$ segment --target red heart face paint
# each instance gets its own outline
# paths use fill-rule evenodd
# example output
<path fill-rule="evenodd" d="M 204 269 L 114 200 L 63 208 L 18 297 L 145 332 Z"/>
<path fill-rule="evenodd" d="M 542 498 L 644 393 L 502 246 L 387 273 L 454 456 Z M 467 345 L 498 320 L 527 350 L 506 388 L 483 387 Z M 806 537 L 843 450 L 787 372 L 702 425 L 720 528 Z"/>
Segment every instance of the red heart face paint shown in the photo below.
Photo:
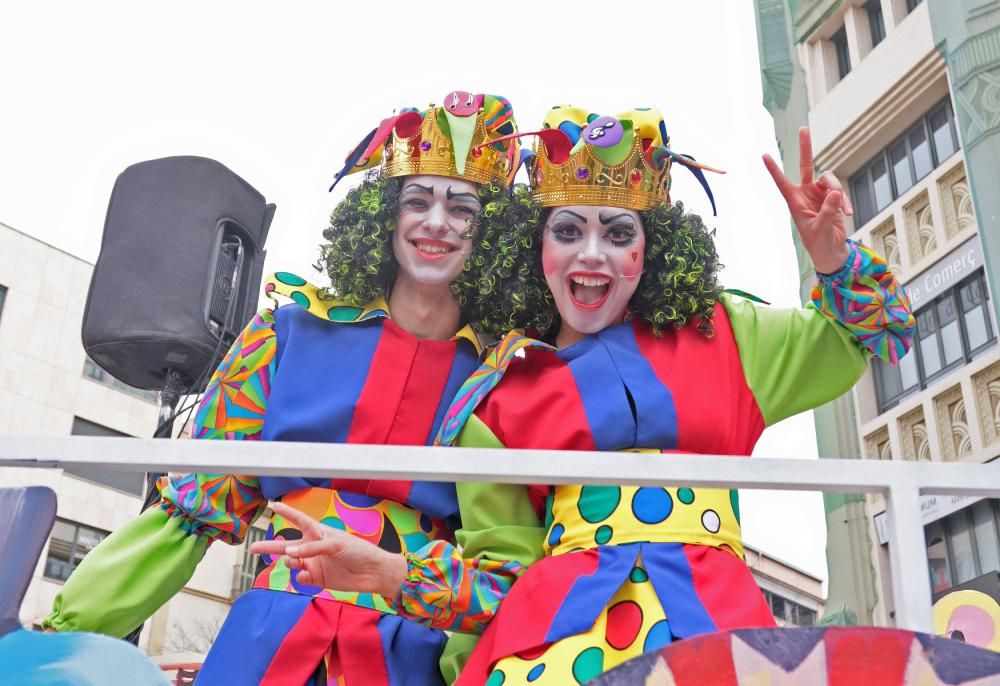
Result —
<path fill-rule="evenodd" d="M 635 211 L 612 207 L 570 206 L 553 209 L 543 231 L 542 263 L 547 283 L 554 297 L 563 325 L 583 334 L 596 333 L 622 320 L 629 301 L 637 288 L 644 264 L 645 235 L 641 218 Z"/>

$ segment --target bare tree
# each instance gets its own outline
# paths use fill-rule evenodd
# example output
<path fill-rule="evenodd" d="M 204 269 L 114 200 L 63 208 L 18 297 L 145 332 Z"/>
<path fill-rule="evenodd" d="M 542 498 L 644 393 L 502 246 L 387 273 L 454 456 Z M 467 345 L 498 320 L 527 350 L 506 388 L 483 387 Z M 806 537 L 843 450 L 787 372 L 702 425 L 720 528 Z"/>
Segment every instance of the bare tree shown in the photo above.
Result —
<path fill-rule="evenodd" d="M 170 653 L 177 653 L 190 652 L 206 654 L 214 641 L 224 621 L 224 616 L 216 616 L 209 618 L 200 617 L 184 623 L 173 623 L 168 630 L 164 642 L 164 651 Z"/>

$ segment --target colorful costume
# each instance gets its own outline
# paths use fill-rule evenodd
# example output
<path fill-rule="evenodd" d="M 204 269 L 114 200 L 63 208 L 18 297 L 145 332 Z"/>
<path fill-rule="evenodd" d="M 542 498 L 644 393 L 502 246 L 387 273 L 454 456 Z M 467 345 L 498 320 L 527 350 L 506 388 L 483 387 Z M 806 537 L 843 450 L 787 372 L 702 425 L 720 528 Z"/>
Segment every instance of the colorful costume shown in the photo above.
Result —
<path fill-rule="evenodd" d="M 278 273 L 265 290 L 290 297 L 296 304 L 260 312 L 242 333 L 212 379 L 197 411 L 194 438 L 416 445 L 431 444 L 452 397 L 477 365 L 481 351 L 475 332 L 467 325 L 448 341 L 421 340 L 394 324 L 384 300 L 357 307 L 332 299 L 295 276 Z M 239 543 L 270 500 L 280 500 L 322 521 L 397 553 L 417 550 L 434 540 L 450 540 L 459 518 L 454 485 L 443 483 L 189 474 L 161 480 L 162 503 L 108 538 L 85 559 L 58 596 L 46 626 L 125 635 L 186 584 L 212 540 Z M 212 684 L 321 684 L 427 686 L 442 683 L 438 665 L 446 634 L 399 617 L 379 595 L 340 592 L 301 584 L 282 559 L 264 558 L 253 589 L 237 599 L 199 675 L 200 682 Z M 503 143 L 483 149 L 472 147 L 515 131 L 509 103 L 503 98 L 456 92 L 447 96 L 445 109 L 409 110 L 384 121 L 353 151 L 339 176 L 382 162 L 382 178 L 423 174 L 449 176 L 502 187 L 515 171 L 514 149 Z M 267 538 L 300 539 L 301 532 L 277 515 L 267 529 Z"/>
<path fill-rule="evenodd" d="M 902 291 L 878 255 L 851 243 L 849 259 L 838 273 L 819 276 L 811 307 L 801 310 L 768 309 L 723 294 L 715 309 L 710 337 L 697 320 L 658 336 L 640 317 L 608 328 L 563 349 L 514 333 L 507 336 L 463 387 L 442 426 L 442 443 L 492 447 L 749 455 L 765 426 L 838 397 L 858 381 L 872 352 L 893 362 L 907 350 L 914 324 Z M 485 543 L 459 551 L 440 541 L 407 556 L 410 573 L 395 603 L 401 613 L 433 626 L 468 631 L 487 627 L 458 684 L 581 684 L 620 662 L 678 639 L 722 629 L 774 626 L 773 618 L 743 559 L 738 498 L 736 490 L 610 486 L 504 487 L 508 503 L 498 502 L 496 494 L 458 484 L 465 539 L 482 541 L 514 534 L 504 516 L 513 503 L 543 503 L 544 522 L 521 540 L 543 540 L 540 560 L 527 568 L 506 562 Z M 672 152 L 658 146 L 667 139 L 656 111 L 629 112 L 607 126 L 608 117 L 562 122 L 559 110 L 550 113 L 545 136 L 575 130 L 579 139 L 565 143 L 563 159 L 545 137 L 533 170 L 536 197 L 553 205 L 593 204 L 643 209 L 661 201 Z M 607 147 L 592 149 L 594 126 L 625 131 Z"/>

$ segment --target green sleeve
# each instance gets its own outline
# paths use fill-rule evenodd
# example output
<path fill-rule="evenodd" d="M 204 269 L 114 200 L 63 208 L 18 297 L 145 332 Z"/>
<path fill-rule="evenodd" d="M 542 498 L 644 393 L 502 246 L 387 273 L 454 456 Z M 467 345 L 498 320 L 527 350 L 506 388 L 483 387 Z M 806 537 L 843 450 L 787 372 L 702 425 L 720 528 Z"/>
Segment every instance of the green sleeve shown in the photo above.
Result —
<path fill-rule="evenodd" d="M 181 529 L 182 519 L 168 516 L 160 507 L 154 507 L 116 531 L 88 554 L 59 591 L 50 614 L 41 625 L 59 631 L 86 631 L 122 637 L 130 633 L 187 584 L 200 560 L 204 557 L 209 541 L 206 537 L 190 535 Z"/>
<path fill-rule="evenodd" d="M 541 558 L 545 529 L 533 505 L 526 487 L 518 484 L 497 484 L 477 482 L 463 482 L 456 485 L 462 524 L 456 536 L 464 558 L 482 558 L 498 561 L 517 561 L 526 567 Z M 504 447 L 486 425 L 477 416 L 471 415 L 456 444 L 463 447 Z"/>
<path fill-rule="evenodd" d="M 464 558 L 484 558 L 496 561 L 517 561 L 526 567 L 542 557 L 545 529 L 531 501 L 526 486 L 512 484 L 494 484 L 478 482 L 457 483 L 458 497 L 463 527 L 455 534 Z M 470 634 L 453 633 L 439 662 L 443 677 L 449 684 L 454 682 L 479 638 Z M 505 447 L 476 415 L 471 415 L 455 444 L 462 447 Z"/>
<path fill-rule="evenodd" d="M 731 296 L 724 294 L 721 299 L 730 320 L 746 380 L 768 426 L 798 413 L 830 402 L 846 392 L 860 379 L 867 367 L 867 357 L 863 348 L 848 330 L 820 312 L 812 305 L 799 309 L 758 307 L 748 301 L 736 302 Z"/>

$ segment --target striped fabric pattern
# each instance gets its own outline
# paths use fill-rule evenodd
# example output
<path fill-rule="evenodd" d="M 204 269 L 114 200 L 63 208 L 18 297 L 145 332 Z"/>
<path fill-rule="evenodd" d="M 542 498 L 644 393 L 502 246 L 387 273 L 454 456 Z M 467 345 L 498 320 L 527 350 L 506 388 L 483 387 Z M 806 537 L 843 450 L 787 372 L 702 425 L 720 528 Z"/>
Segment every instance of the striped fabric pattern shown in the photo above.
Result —
<path fill-rule="evenodd" d="M 849 241 L 850 255 L 843 267 L 834 274 L 819 274 L 810 296 L 816 308 L 848 329 L 866 349 L 886 362 L 897 364 L 910 348 L 916 327 L 908 299 L 902 286 L 895 278 L 884 259 L 869 248 L 853 241 Z"/>
<path fill-rule="evenodd" d="M 448 446 L 453 445 L 463 427 L 481 400 L 499 383 L 512 360 L 525 348 L 533 347 L 555 351 L 554 347 L 516 332 L 509 332 L 495 347 L 491 348 L 485 360 L 469 377 L 460 388 L 445 415 L 434 444 Z"/>
<path fill-rule="evenodd" d="M 525 568 L 515 561 L 504 562 L 482 559 L 465 560 L 456 547 L 444 541 L 434 541 L 414 553 L 405 553 L 408 569 L 407 575 L 400 592 L 394 602 L 394 607 L 401 616 L 435 628 L 466 633 L 481 633 L 497 611 L 501 600 L 506 596 L 515 580 L 522 574 Z"/>

